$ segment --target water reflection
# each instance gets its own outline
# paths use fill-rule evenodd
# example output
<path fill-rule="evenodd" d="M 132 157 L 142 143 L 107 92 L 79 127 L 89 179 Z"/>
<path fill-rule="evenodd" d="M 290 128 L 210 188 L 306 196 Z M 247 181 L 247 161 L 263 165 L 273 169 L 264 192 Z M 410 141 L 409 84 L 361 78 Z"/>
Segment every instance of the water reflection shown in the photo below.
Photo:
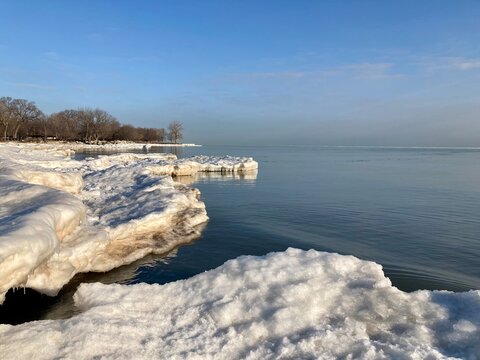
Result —
<path fill-rule="evenodd" d="M 77 274 L 61 292 L 57 297 L 58 301 L 55 305 L 45 309 L 41 317 L 43 319 L 62 319 L 70 317 L 78 313 L 73 300 L 73 296 L 80 284 L 85 283 L 96 283 L 111 284 L 115 283 L 122 284 L 128 284 L 133 279 L 137 277 L 140 268 L 152 267 L 169 264 L 173 258 L 177 255 L 177 249 L 173 249 L 170 253 L 162 255 L 157 255 L 151 254 L 130 264 L 122 266 L 106 273 L 87 273 Z"/>
<path fill-rule="evenodd" d="M 168 153 L 173 154 L 177 156 L 177 158 L 182 158 L 184 153 L 183 147 L 178 146 L 176 147 L 172 147 L 156 146 L 154 145 L 148 149 L 147 152 L 156 153 Z"/>
<path fill-rule="evenodd" d="M 184 147 L 156 146 L 154 145 L 149 147 L 139 148 L 134 149 L 130 148 L 120 149 L 122 148 L 100 149 L 96 148 L 90 149 L 87 147 L 83 149 L 76 152 L 75 153 L 72 158 L 80 161 L 90 157 L 96 158 L 102 155 L 111 155 L 125 153 L 145 154 L 152 153 L 173 154 L 177 156 L 177 158 L 182 158 L 184 155 Z"/>
<path fill-rule="evenodd" d="M 258 174 L 258 170 L 250 170 L 239 173 L 235 173 L 229 172 L 230 173 L 216 172 L 200 172 L 195 174 L 191 176 L 178 176 L 173 179 L 182 184 L 189 186 L 199 182 L 214 182 L 233 181 L 238 180 L 245 184 L 255 184 Z"/>
<path fill-rule="evenodd" d="M 73 300 L 73 296 L 76 290 L 81 283 L 92 283 L 99 282 L 105 284 L 110 284 L 114 283 L 127 284 L 136 277 L 140 268 L 152 267 L 169 264 L 172 259 L 177 255 L 177 248 L 167 254 L 159 255 L 150 254 L 145 257 L 130 264 L 122 266 L 106 273 L 82 273 L 78 274 L 61 290 L 57 296 L 51 297 L 39 293 L 30 289 L 24 289 L 10 290 L 7 295 L 4 304 L 0 306 L 0 323 L 17 324 L 29 321 L 44 319 L 62 319 L 67 318 L 77 313 Z"/>

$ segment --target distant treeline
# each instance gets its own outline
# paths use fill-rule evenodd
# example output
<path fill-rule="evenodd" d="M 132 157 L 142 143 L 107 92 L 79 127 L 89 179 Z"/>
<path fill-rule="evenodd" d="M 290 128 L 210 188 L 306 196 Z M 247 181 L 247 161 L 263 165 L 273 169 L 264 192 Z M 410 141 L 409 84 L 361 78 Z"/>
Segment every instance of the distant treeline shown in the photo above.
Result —
<path fill-rule="evenodd" d="M 142 142 L 155 142 L 160 143 L 167 142 L 176 143 L 182 140 L 182 123 L 175 121 L 170 123 L 167 131 L 163 128 L 147 128 L 137 127 L 127 124 L 122 124 L 114 117 L 105 110 L 87 108 L 72 110 L 65 110 L 48 115 L 43 113 L 34 102 L 23 99 L 14 99 L 10 97 L 0 97 L 0 120 L 1 140 L 15 140 L 32 141 L 40 139 L 47 140 L 82 141 L 88 143 L 96 143 L 120 140 Z"/>

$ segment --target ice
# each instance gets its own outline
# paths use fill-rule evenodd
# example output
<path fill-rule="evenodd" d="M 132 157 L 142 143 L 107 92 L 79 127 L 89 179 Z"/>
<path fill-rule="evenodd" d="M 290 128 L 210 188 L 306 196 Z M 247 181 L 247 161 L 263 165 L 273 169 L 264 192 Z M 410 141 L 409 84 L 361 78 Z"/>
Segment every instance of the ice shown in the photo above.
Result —
<path fill-rule="evenodd" d="M 0 325 L 0 358 L 5 359 L 97 358 L 254 359 L 302 358 L 341 359 L 480 359 L 480 290 L 463 293 L 421 291 L 406 293 L 396 289 L 384 275 L 380 265 L 352 257 L 313 251 L 290 250 L 259 257 L 245 256 L 229 261 L 220 267 L 185 280 L 162 285 L 118 285 L 82 284 L 74 297 L 80 313 L 70 319 L 39 321 L 16 326 Z M 76 161 L 67 156 L 72 153 L 66 146 L 2 144 L 0 148 L 0 295 L 2 299 L 9 288 L 27 286 L 52 296 L 78 272 L 105 271 L 141 258 L 149 253 L 164 252 L 199 235 L 199 226 L 209 219 L 198 191 L 175 180 L 185 176 L 215 173 L 255 177 L 258 165 L 252 158 L 216 157 L 198 157 L 182 159 L 162 154 L 120 154 Z"/>
<path fill-rule="evenodd" d="M 26 284 L 33 271 L 54 254 L 54 250 L 58 247 L 61 241 L 79 225 L 85 214 L 85 208 L 81 201 L 68 193 L 37 185 L 33 185 L 11 178 L 0 176 L 0 302 L 3 302 L 4 295 L 9 288 L 18 286 L 22 284 Z"/>
<path fill-rule="evenodd" d="M 5 359 L 33 358 L 42 359 L 74 357 L 78 359 L 103 358 L 107 359 L 154 358 L 177 359 L 385 359 L 478 359 L 480 355 L 480 291 L 457 293 L 442 291 L 421 291 L 406 293 L 396 289 L 384 275 L 380 265 L 353 257 L 314 251 L 290 250 L 259 257 L 244 256 L 227 262 L 219 268 L 195 276 L 189 279 L 162 285 L 118 285 L 82 284 L 75 294 L 75 302 L 81 313 L 69 319 L 41 321 L 15 326 L 0 325 L 0 352 Z"/>
<path fill-rule="evenodd" d="M 245 172 L 245 168 L 257 170 L 258 164 L 251 158 L 214 157 L 180 160 L 169 154 L 118 154 L 76 161 L 68 157 L 72 152 L 65 145 L 2 144 L 0 148 L 0 216 L 0 303 L 10 288 L 25 286 L 53 296 L 77 273 L 93 271 L 103 272 L 134 261 L 150 253 L 162 253 L 199 236 L 200 226 L 208 220 L 204 204 L 199 198 L 199 191 L 174 180 L 171 176 L 194 175 L 201 171 Z"/>
<path fill-rule="evenodd" d="M 166 144 L 144 143 L 138 143 L 126 141 L 118 141 L 102 144 L 86 144 L 82 142 L 61 142 L 39 143 L 23 143 L 20 145 L 24 148 L 28 148 L 34 150 L 40 150 L 52 152 L 62 152 L 66 154 L 71 154 L 77 151 L 86 152 L 90 151 L 93 152 L 109 152 L 135 150 L 148 150 L 153 148 L 174 147 L 202 147 L 199 145 L 190 143 L 178 144 Z"/>

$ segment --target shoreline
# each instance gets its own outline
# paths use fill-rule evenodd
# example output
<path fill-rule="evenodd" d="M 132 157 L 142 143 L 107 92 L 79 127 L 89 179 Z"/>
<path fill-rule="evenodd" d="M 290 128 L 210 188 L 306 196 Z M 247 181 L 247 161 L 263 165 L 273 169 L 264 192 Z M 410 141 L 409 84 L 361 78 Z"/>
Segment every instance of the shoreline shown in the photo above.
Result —
<path fill-rule="evenodd" d="M 120 141 L 116 142 L 110 142 L 102 144 L 91 144 L 74 141 L 70 142 L 60 141 L 30 142 L 6 141 L 8 142 L 0 142 L 0 145 L 4 144 L 16 146 L 23 146 L 41 149 L 45 148 L 50 150 L 53 148 L 65 149 L 67 148 L 73 150 L 80 151 L 103 150 L 110 150 L 114 151 L 119 150 L 134 150 L 155 148 L 184 147 L 202 147 L 202 145 L 190 143 L 174 144 L 163 143 L 129 142 Z"/>
<path fill-rule="evenodd" d="M 272 359 L 285 357 L 320 358 L 393 358 L 397 357 L 441 359 L 473 358 L 480 353 L 480 291 L 457 292 L 420 290 L 408 293 L 395 288 L 379 264 L 347 255 L 289 248 L 285 251 L 259 256 L 241 256 L 222 265 L 189 278 L 160 285 L 81 284 L 74 294 L 76 313 L 66 319 L 33 321 L 17 325 L 0 325 L 0 353 L 6 359 L 31 358 L 44 359 L 70 357 L 74 354 L 79 358 L 230 358 Z M 198 156 L 179 160 L 173 155 L 123 153 L 82 160 L 67 158 L 68 148 L 39 149 L 20 145 L 0 145 L 0 189 L 8 196 L 1 196 L 0 201 L 12 218 L 10 227 L 1 227 L 0 254 L 16 258 L 16 262 L 0 262 L 0 271 L 13 268 L 24 271 L 26 265 L 18 263 L 22 255 L 10 247 L 20 243 L 31 249 L 48 246 L 52 243 L 56 246 L 38 254 L 41 261 L 16 286 L 27 286 L 51 293 L 74 272 L 105 271 L 113 264 L 127 263 L 147 250 L 152 253 L 166 245 L 181 244 L 175 234 L 163 234 L 160 239 L 148 236 L 153 229 L 180 231 L 182 240 L 195 235 L 192 216 L 201 224 L 205 224 L 206 210 L 195 189 L 173 181 L 197 174 L 248 173 L 259 166 L 252 158 Z M 49 240 L 31 244 L 45 233 Z M 86 212 L 77 224 L 76 210 Z M 24 233 L 31 226 L 35 227 L 35 234 Z M 66 209 L 71 212 L 69 219 L 64 218 Z"/>
<path fill-rule="evenodd" d="M 0 204 L 3 208 L 2 221 L 0 225 L 0 296 L 1 302 L 9 288 L 28 287 L 49 295 L 54 295 L 78 272 L 104 272 L 139 259 L 150 253 L 162 253 L 182 243 L 199 236 L 198 226 L 208 221 L 205 205 L 200 199 L 200 191 L 176 181 L 176 177 L 193 176 L 200 172 L 240 173 L 257 170 L 259 164 L 250 158 L 200 156 L 179 160 L 173 154 L 147 154 L 123 153 L 80 160 L 75 160 L 70 157 L 72 150 L 68 145 L 61 147 L 48 145 L 0 144 Z"/>

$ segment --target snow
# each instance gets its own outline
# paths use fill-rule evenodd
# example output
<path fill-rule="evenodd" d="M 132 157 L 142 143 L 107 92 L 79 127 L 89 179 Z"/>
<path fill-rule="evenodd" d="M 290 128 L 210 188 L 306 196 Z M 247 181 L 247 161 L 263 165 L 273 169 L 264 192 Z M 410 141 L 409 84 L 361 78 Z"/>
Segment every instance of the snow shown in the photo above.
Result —
<path fill-rule="evenodd" d="M 117 142 L 101 144 L 86 144 L 82 142 L 61 142 L 39 143 L 21 143 L 22 147 L 31 149 L 57 152 L 62 151 L 68 154 L 80 151 L 81 152 L 100 152 L 98 151 L 107 152 L 123 151 L 134 150 L 149 150 L 153 148 L 170 147 L 201 147 L 201 145 L 188 143 L 178 144 L 167 144 L 145 143 L 138 143 L 126 141 L 117 141 Z M 10 143 L 16 145 L 18 143 Z"/>
<path fill-rule="evenodd" d="M 292 358 L 313 359 L 478 359 L 480 355 L 480 291 L 457 293 L 442 291 L 421 291 L 406 293 L 396 289 L 384 275 L 380 265 L 353 257 L 314 251 L 290 250 L 259 257 L 244 256 L 227 262 L 218 268 L 184 280 L 162 285 L 120 285 L 82 284 L 73 298 L 81 313 L 69 319 L 41 321 L 14 326 L 0 325 L 0 352 L 4 359 L 32 358 L 43 359 L 74 357 L 78 359 L 104 358 L 109 359 L 150 358 L 183 359 L 288 359 Z"/>
<path fill-rule="evenodd" d="M 92 271 L 103 272 L 139 259 L 150 253 L 162 253 L 199 236 L 200 226 L 208 220 L 204 203 L 200 199 L 199 191 L 172 179 L 181 175 L 194 175 L 202 171 L 219 171 L 243 173 L 247 169 L 257 169 L 258 165 L 252 158 L 215 157 L 181 160 L 170 154 L 133 154 L 125 153 L 77 161 L 67 157 L 74 152 L 64 145 L 2 144 L 0 148 L 0 304 L 11 287 L 28 287 L 49 295 L 55 295 L 76 273 Z"/>

